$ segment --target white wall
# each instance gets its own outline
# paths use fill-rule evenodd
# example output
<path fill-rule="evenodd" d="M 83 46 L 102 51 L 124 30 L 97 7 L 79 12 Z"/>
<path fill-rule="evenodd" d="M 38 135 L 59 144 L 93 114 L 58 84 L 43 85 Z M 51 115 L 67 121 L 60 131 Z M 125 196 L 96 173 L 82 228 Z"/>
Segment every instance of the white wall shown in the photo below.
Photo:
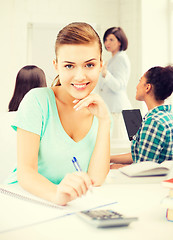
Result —
<path fill-rule="evenodd" d="M 0 88 L 0 111 L 7 111 L 8 104 L 13 92 L 16 75 L 20 68 L 27 64 L 27 23 L 53 23 L 57 24 L 64 23 L 69 23 L 75 21 L 83 21 L 91 23 L 96 23 L 101 26 L 100 32 L 103 33 L 111 25 L 117 25 L 118 7 L 117 9 L 118 0 L 69 0 L 64 1 L 56 0 L 43 0 L 45 1 L 37 0 L 0 0 L 0 27 L 1 31 L 0 44 L 0 51 L 1 55 L 0 62 L 1 69 Z"/>
<path fill-rule="evenodd" d="M 132 105 L 135 108 L 141 108 L 141 103 L 135 100 L 136 91 L 136 87 L 139 77 L 141 74 L 141 61 L 142 57 L 141 52 L 142 52 L 141 37 L 141 14 L 142 10 L 141 5 L 141 0 L 120 0 L 119 3 L 119 24 L 124 30 L 127 35 L 129 44 L 128 45 L 127 53 L 129 57 L 131 64 L 131 73 L 130 78 L 127 89 L 127 92 Z"/>
<path fill-rule="evenodd" d="M 169 0 L 119 0 L 119 22 L 128 35 L 129 43 L 129 47 L 127 52 L 131 61 L 131 65 L 132 69 L 131 76 L 128 86 L 128 94 L 134 108 L 135 107 L 140 107 L 145 113 L 146 109 L 142 102 L 135 101 L 136 87 L 141 76 L 145 71 L 154 66 L 159 65 L 164 66 L 170 63 L 170 57 L 169 50 L 170 52 L 169 36 L 170 38 L 169 30 Z"/>
<path fill-rule="evenodd" d="M 75 21 L 84 21 L 90 23 L 94 23 L 100 26 L 100 34 L 101 40 L 104 32 L 108 27 L 121 26 L 125 31 L 129 40 L 129 46 L 127 53 L 130 59 L 132 68 L 131 76 L 128 87 L 128 95 L 134 107 L 142 107 L 141 103 L 137 102 L 135 99 L 136 85 L 142 73 L 149 68 L 157 64 L 166 65 L 168 61 L 168 30 L 167 25 L 168 13 L 167 4 L 169 0 L 81 0 L 68 0 L 64 1 L 56 0 L 0 0 L 0 27 L 1 31 L 0 44 L 0 52 L 1 56 L 0 61 L 1 74 L 0 81 L 0 113 L 7 110 L 8 104 L 13 92 L 16 75 L 20 68 L 27 64 L 34 64 L 28 60 L 27 50 L 28 46 L 28 38 L 27 29 L 28 23 L 65 24 Z M 103 59 L 107 60 L 111 55 L 103 49 Z"/>
<path fill-rule="evenodd" d="M 153 66 L 165 66 L 170 64 L 170 38 L 169 40 L 170 35 L 169 8 L 169 0 L 142 0 L 142 7 L 141 22 L 142 32 L 141 30 L 142 51 L 141 68 L 143 73 Z M 171 97 L 165 101 L 170 104 L 171 102 Z M 143 110 L 144 108 L 146 106 L 143 106 Z"/>
<path fill-rule="evenodd" d="M 169 44 L 168 38 L 169 34 L 168 9 L 168 1 L 170 0 L 142 0 L 142 30 L 141 34 L 142 46 L 142 70 L 143 72 L 147 70 L 149 68 L 153 66 L 159 65 L 164 66 L 168 64 L 169 64 L 169 48 L 168 50 Z"/>

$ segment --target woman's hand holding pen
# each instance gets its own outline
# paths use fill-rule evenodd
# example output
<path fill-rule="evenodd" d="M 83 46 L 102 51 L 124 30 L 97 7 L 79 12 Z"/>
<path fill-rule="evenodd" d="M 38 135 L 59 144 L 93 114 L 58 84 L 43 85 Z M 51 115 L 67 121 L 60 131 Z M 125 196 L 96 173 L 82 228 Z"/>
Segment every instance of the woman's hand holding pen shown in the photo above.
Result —
<path fill-rule="evenodd" d="M 99 120 L 103 120 L 106 119 L 106 120 L 110 119 L 109 112 L 107 107 L 103 100 L 98 94 L 92 93 L 85 98 L 81 100 L 77 100 L 77 99 L 72 102 L 77 104 L 74 107 L 74 108 L 76 111 L 80 110 L 84 108 L 87 108 L 90 112 L 92 114 L 96 116 Z"/>
<path fill-rule="evenodd" d="M 66 175 L 59 185 L 58 184 L 57 189 L 56 196 L 54 202 L 59 205 L 66 205 L 68 202 L 73 200 L 86 194 L 86 193 L 93 184 L 93 182 L 87 173 L 83 172 L 74 172 L 76 173 L 71 173 Z"/>

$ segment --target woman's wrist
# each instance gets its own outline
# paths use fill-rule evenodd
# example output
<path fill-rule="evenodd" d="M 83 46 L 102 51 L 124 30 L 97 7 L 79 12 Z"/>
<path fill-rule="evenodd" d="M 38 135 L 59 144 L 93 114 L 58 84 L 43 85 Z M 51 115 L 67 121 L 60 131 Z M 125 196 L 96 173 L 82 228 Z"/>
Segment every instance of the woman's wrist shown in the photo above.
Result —
<path fill-rule="evenodd" d="M 54 186 L 56 187 L 54 192 L 52 194 L 52 202 L 58 205 L 65 205 L 64 200 L 63 200 L 61 195 L 60 197 L 59 185 Z"/>
<path fill-rule="evenodd" d="M 106 125 L 110 126 L 111 124 L 111 120 L 109 115 L 101 118 L 98 118 L 99 124 L 100 125 Z"/>
<path fill-rule="evenodd" d="M 57 186 L 56 191 L 54 197 L 54 202 L 55 204 L 63 206 L 67 204 L 67 202 L 65 201 L 64 197 L 59 188 L 61 187 L 58 185 Z"/>

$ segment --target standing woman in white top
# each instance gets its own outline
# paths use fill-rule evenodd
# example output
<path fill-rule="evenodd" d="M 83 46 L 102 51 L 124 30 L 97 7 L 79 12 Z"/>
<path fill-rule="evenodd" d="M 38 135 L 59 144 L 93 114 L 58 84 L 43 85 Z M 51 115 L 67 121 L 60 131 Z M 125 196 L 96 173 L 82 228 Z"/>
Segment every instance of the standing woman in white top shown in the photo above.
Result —
<path fill-rule="evenodd" d="M 113 27 L 106 30 L 104 34 L 103 40 L 106 50 L 112 53 L 112 57 L 108 62 L 104 64 L 101 75 L 99 81 L 99 93 L 105 102 L 108 106 L 113 118 L 114 122 L 114 127 L 113 131 L 112 138 L 127 138 L 127 135 L 122 115 L 122 110 L 131 108 L 131 105 L 127 95 L 126 90 L 130 75 L 130 63 L 127 55 L 125 52 L 128 46 L 128 40 L 122 28 L 118 27 Z"/>

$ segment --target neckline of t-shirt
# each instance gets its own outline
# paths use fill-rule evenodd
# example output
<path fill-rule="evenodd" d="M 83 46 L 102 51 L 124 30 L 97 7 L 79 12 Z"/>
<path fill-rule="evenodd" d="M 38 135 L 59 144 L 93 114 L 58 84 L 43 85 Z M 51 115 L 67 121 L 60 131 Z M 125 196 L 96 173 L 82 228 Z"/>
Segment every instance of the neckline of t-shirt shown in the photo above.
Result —
<path fill-rule="evenodd" d="M 96 119 L 94 115 L 93 121 L 91 127 L 88 132 L 85 136 L 84 138 L 77 142 L 74 141 L 66 132 L 63 127 L 59 117 L 59 113 L 56 105 L 56 101 L 54 93 L 52 89 L 50 88 L 53 100 L 53 105 L 55 109 L 56 117 L 60 127 L 60 129 L 62 133 L 66 138 L 69 142 L 71 142 L 75 144 L 83 144 L 83 142 L 87 141 L 88 137 L 92 134 L 94 126 L 95 126 L 95 123 Z"/>

